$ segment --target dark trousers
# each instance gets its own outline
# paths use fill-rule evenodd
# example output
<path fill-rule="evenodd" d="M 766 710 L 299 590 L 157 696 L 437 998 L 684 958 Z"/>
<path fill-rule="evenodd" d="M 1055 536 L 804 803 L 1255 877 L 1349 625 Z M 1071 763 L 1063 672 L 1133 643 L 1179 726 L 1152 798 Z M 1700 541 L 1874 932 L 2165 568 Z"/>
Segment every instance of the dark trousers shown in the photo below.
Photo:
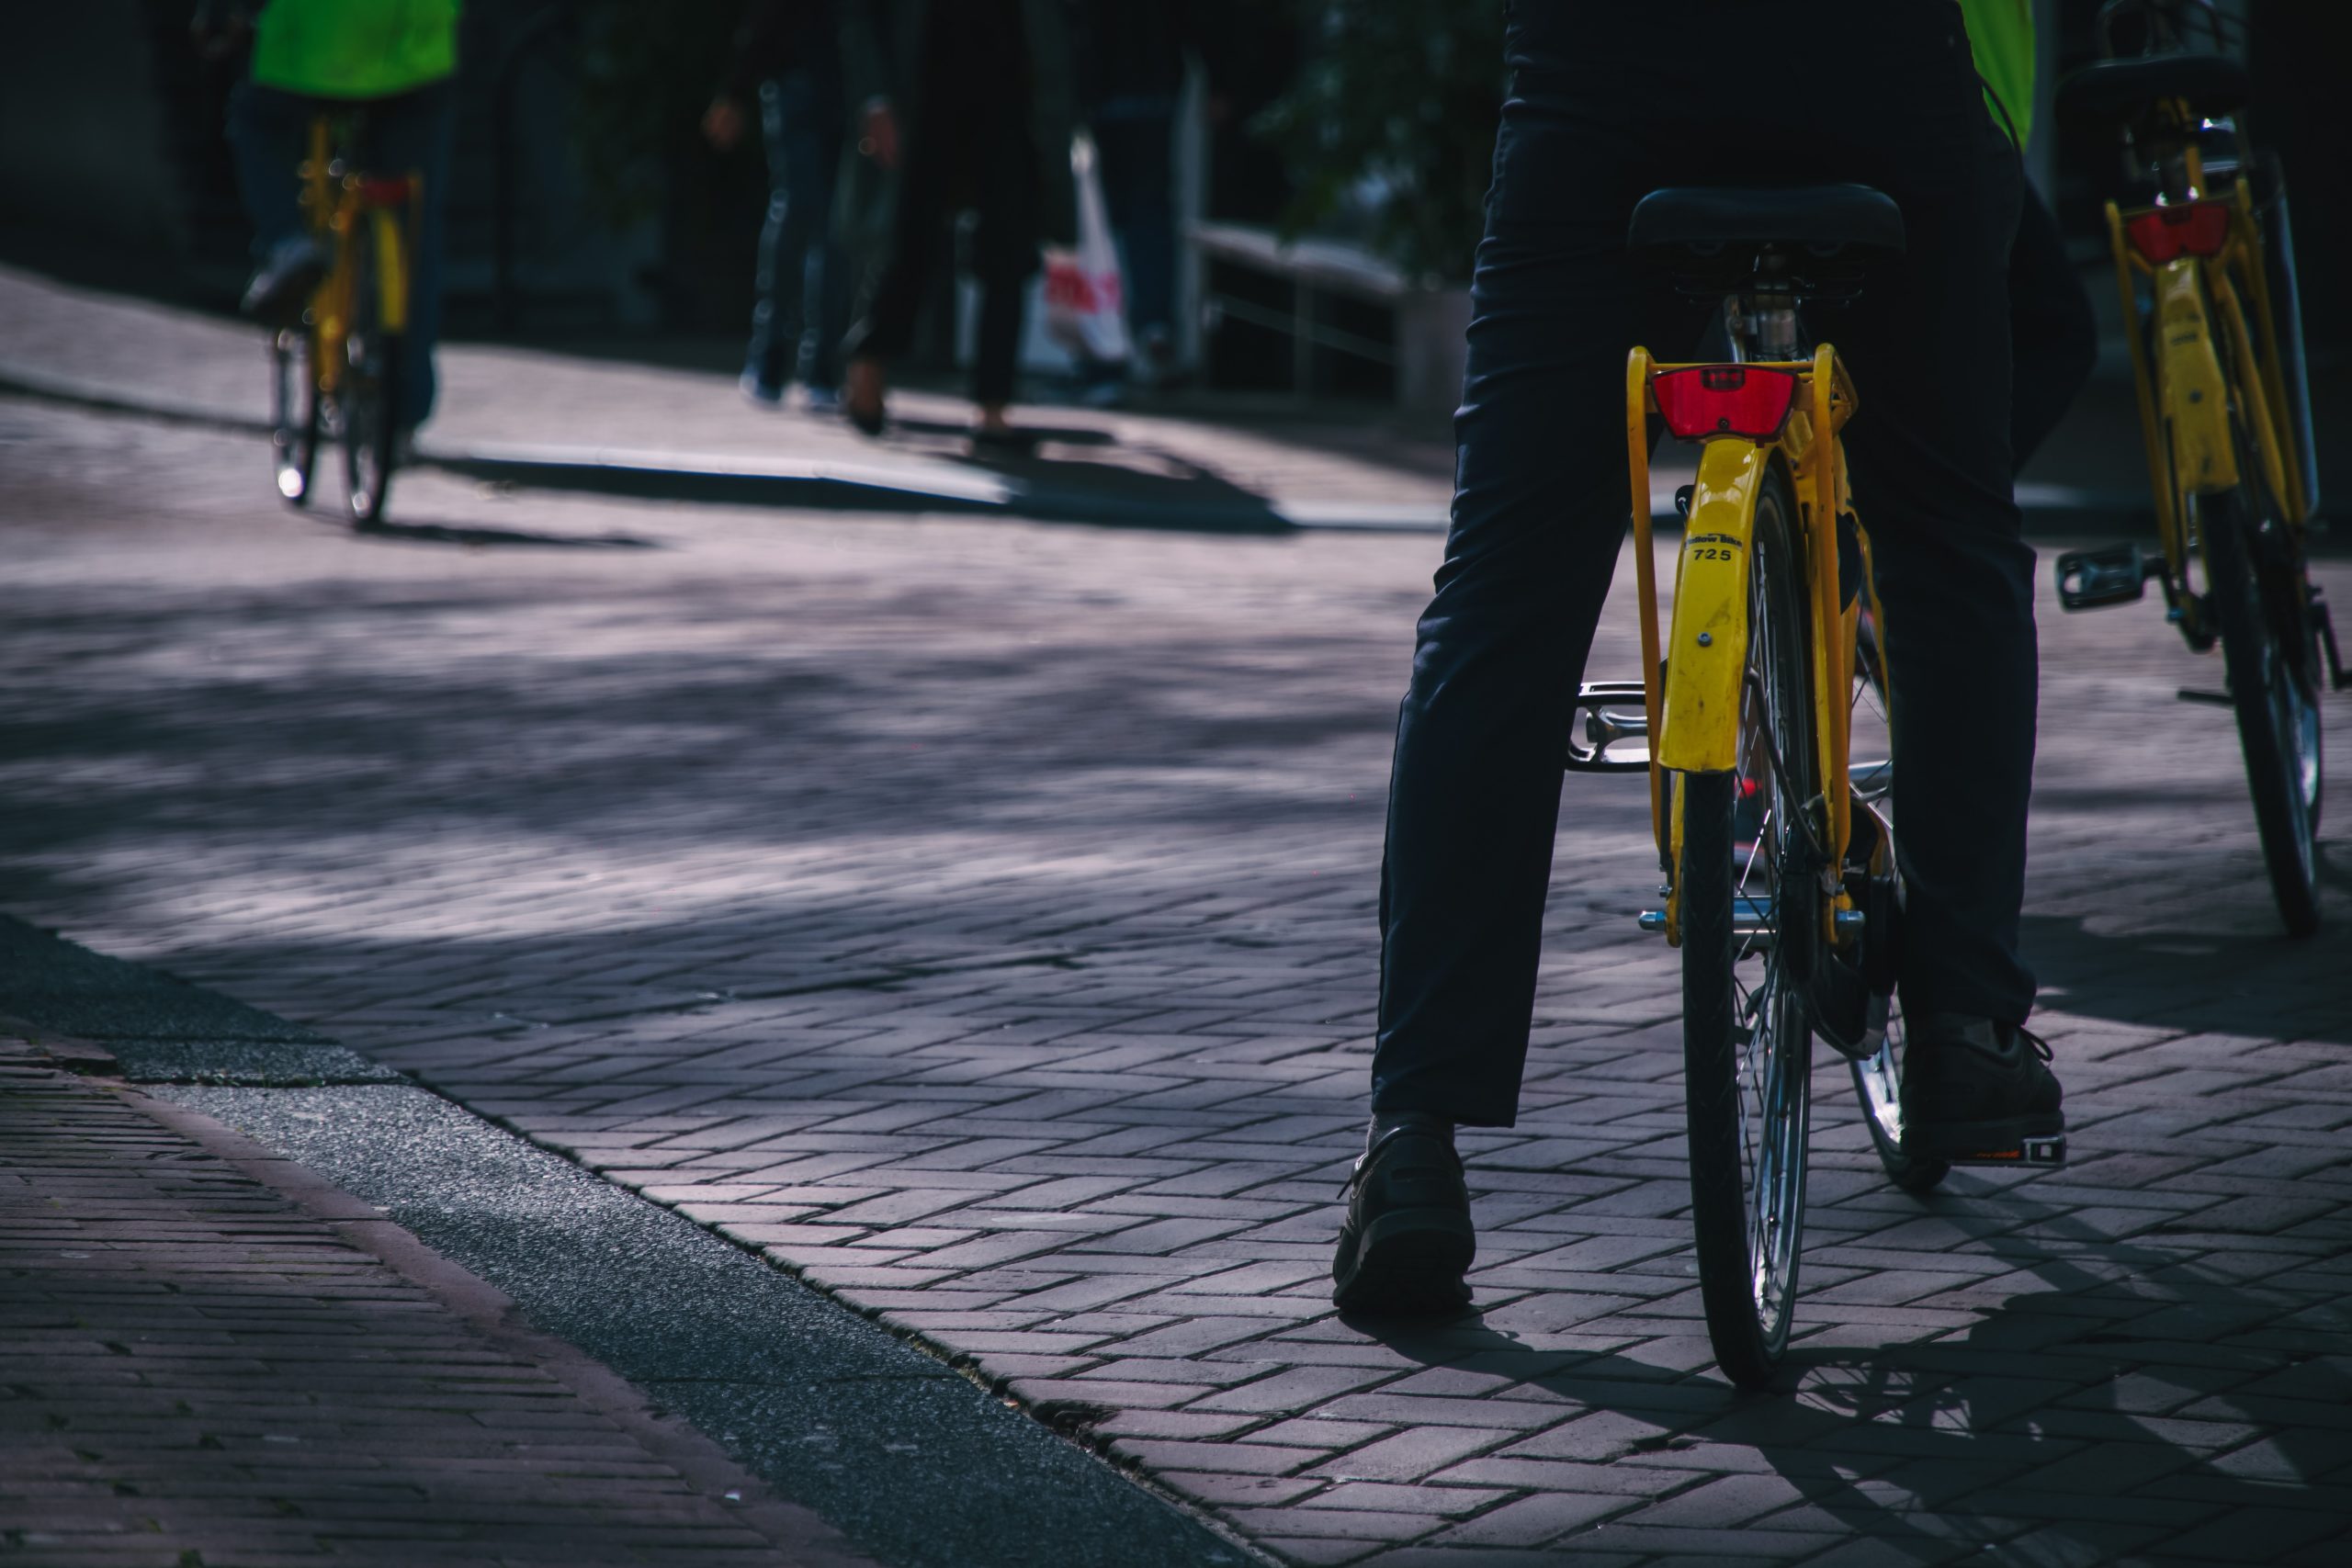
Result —
<path fill-rule="evenodd" d="M 760 98 L 771 194 L 760 243 L 755 309 L 745 370 L 763 386 L 775 389 L 797 376 L 811 389 L 831 389 L 840 381 L 840 346 L 847 323 L 852 278 L 845 256 L 833 236 L 832 213 L 844 139 L 844 116 L 836 73 L 803 68 L 762 85 Z"/>
<path fill-rule="evenodd" d="M 983 289 L 972 398 L 983 406 L 1010 402 L 1015 383 L 1026 283 L 1038 265 L 1036 165 L 1023 98 L 970 82 L 966 90 L 924 105 L 917 131 L 906 148 L 890 253 L 865 319 L 852 332 L 849 353 L 890 361 L 908 352 L 927 289 L 949 250 L 949 219 L 967 206 L 977 216 L 969 257 Z"/>
<path fill-rule="evenodd" d="M 1125 321 L 1138 339 L 1171 332 L 1174 314 L 1175 235 L 1172 185 L 1173 102 L 1159 97 L 1113 99 L 1096 112 L 1091 128 L 1098 152 L 1107 217 L 1116 240 L 1125 274 Z"/>
<path fill-rule="evenodd" d="M 1472 1125 L 1511 1123 L 1531 1024 L 1542 917 L 1560 820 L 1565 726 L 1626 530 L 1623 367 L 1632 344 L 1674 358 L 1694 350 L 1713 302 L 1684 299 L 1624 252 L 1626 220 L 1638 197 L 1661 185 L 1850 179 L 1879 186 L 1901 205 L 1908 254 L 1876 268 L 1851 308 L 1807 310 L 1807 324 L 1852 367 L 1861 402 L 1846 437 L 1857 504 L 1872 538 L 1893 686 L 1894 758 L 1909 923 L 1902 985 L 1905 1005 L 2022 1020 L 2035 989 L 2017 953 L 2037 686 L 2031 553 L 2012 501 L 2007 264 L 2022 181 L 2018 159 L 1985 114 L 1958 8 L 1948 0 L 1802 0 L 1753 28 L 1750 8 L 1721 0 L 1654 0 L 1641 6 L 1514 5 L 1507 35 L 1510 77 L 1474 281 L 1453 523 L 1399 714 L 1382 889 L 1383 967 L 1373 1081 L 1375 1111 L 1428 1111 Z M 1600 852 L 1577 844 L 1574 789 L 1565 827 L 1577 864 Z M 1621 865 L 1602 874 L 1631 886 L 1640 868 Z"/>
<path fill-rule="evenodd" d="M 301 231 L 304 221 L 297 168 L 307 154 L 310 126 L 317 113 L 360 109 L 359 141 L 353 153 L 364 168 L 390 175 L 415 172 L 424 177 L 423 210 L 410 239 L 411 266 L 408 326 L 402 343 L 399 418 L 404 428 L 418 425 L 431 413 L 436 392 L 434 355 L 441 325 L 447 189 L 455 122 L 455 96 L 447 81 L 394 96 L 355 103 L 291 94 L 246 81 L 239 84 L 229 100 L 228 130 L 242 201 L 255 230 L 256 256 Z"/>

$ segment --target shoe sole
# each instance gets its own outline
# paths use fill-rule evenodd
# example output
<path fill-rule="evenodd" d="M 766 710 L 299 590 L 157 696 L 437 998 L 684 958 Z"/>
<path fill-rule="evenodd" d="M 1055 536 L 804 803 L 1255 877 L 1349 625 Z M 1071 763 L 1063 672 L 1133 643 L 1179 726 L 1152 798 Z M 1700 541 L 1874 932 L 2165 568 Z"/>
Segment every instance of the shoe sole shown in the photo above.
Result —
<path fill-rule="evenodd" d="M 1949 1123 L 1915 1123 L 1905 1129 L 1905 1153 L 1912 1157 L 1932 1159 L 1957 1166 L 2055 1168 L 2065 1164 L 2067 1143 L 2063 1121 L 2052 1127 L 2047 1120 L 2014 1118 L 1992 1121 Z"/>
<path fill-rule="evenodd" d="M 1331 1300 L 1344 1312 L 1372 1316 L 1423 1317 L 1451 1315 L 1468 1306 L 1472 1294 L 1463 1277 L 1476 1256 L 1475 1232 L 1468 1217 L 1453 1210 L 1402 1211 L 1382 1216 L 1366 1228 L 1351 1266 L 1336 1281 Z"/>

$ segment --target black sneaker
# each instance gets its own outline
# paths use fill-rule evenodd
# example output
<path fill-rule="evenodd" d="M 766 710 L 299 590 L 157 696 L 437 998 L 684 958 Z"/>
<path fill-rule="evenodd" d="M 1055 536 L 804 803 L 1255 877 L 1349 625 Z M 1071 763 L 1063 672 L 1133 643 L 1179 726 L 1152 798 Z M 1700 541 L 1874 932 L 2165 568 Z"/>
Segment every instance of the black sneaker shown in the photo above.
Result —
<path fill-rule="evenodd" d="M 284 326 L 296 322 L 330 269 L 333 256 L 315 236 L 303 232 L 277 242 L 248 287 L 240 307 L 245 315 L 267 324 Z"/>
<path fill-rule="evenodd" d="M 1365 1154 L 1358 1159 L 1348 1188 L 1349 1206 L 1333 1261 L 1333 1301 L 1342 1311 L 1374 1316 L 1422 1317 L 1453 1315 L 1469 1305 L 1471 1292 L 1463 1277 L 1476 1253 L 1463 1166 L 1453 1145 L 1450 1124 L 1433 1118 L 1412 1117 L 1377 1124 Z"/>
<path fill-rule="evenodd" d="M 1901 1097 L 1907 1155 L 1957 1164 L 2057 1166 L 2064 1163 L 2066 1144 L 2062 1087 L 2046 1065 L 2052 1055 L 2047 1043 L 2019 1027 L 1970 1015 L 1929 1012 L 1909 1021 Z"/>

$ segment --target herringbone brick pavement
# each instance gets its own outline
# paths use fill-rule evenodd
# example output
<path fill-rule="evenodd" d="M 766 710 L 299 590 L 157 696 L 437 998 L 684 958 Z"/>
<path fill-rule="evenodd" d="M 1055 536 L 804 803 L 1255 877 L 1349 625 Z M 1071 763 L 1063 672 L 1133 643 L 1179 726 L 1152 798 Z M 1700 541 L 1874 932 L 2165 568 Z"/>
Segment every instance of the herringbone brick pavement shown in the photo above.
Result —
<path fill-rule="evenodd" d="M 1336 1321 L 1323 1279 L 1344 1167 L 1359 1138 L 1375 958 L 1372 913 L 1389 729 L 1436 544 L 1423 537 L 1215 538 L 966 522 L 649 508 L 403 481 L 406 532 L 364 542 L 264 503 L 259 453 L 197 434 L 0 403 L 13 558 L 0 825 L 15 909 L 315 1026 L 699 1219 L 952 1353 L 1299 1563 L 1814 1562 L 2341 1562 L 2351 1523 L 2352 1049 L 2341 830 L 2327 872 L 2332 935 L 2296 946 L 2276 934 L 2226 715 L 2174 693 L 2217 682 L 2150 610 L 2042 619 L 2046 666 L 2028 941 L 2070 1100 L 2075 1163 L 2061 1174 L 1960 1176 L 1923 1201 L 1880 1180 L 1837 1072 L 1822 1070 L 1804 1280 L 1788 1393 L 1740 1398 L 1709 1369 L 1688 1250 L 1672 956 L 1631 923 L 1653 881 L 1639 784 L 1571 784 L 1521 1122 L 1466 1139 L 1482 1238 L 1476 1321 L 1418 1333 Z M 1621 599 L 1594 658 L 1596 674 L 1630 668 L 1631 615 Z"/>

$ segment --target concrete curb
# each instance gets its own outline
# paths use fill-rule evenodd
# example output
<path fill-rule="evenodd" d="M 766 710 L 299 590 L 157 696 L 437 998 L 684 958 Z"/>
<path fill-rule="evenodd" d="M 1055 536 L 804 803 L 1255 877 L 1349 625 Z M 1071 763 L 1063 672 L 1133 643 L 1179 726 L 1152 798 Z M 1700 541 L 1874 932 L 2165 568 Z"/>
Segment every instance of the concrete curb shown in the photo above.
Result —
<path fill-rule="evenodd" d="M 875 1568 L 875 1562 L 813 1511 L 781 1498 L 711 1441 L 676 1417 L 656 1415 L 647 1399 L 624 1379 L 573 1347 L 519 1324 L 512 1298 L 441 1255 L 380 1212 L 299 1164 L 273 1156 L 261 1145 L 200 1111 L 127 1089 L 119 1092 L 145 1114 L 272 1191 L 440 1302 L 469 1326 L 507 1355 L 540 1367 L 697 1490 L 769 1540 L 794 1568 Z"/>

